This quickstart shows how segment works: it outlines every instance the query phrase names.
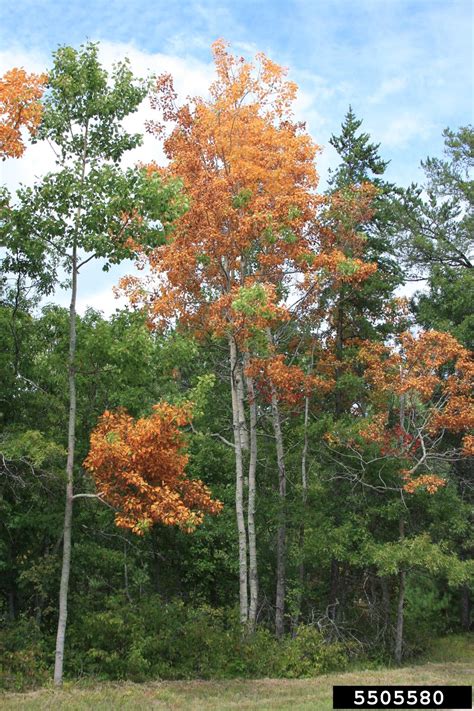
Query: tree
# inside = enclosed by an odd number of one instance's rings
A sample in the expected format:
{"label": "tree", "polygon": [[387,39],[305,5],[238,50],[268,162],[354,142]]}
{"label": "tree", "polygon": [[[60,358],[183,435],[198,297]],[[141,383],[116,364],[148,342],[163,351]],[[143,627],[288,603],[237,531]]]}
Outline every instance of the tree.
{"label": "tree", "polygon": [[[384,312],[393,300],[393,291],[402,283],[402,275],[394,255],[395,245],[394,236],[399,227],[398,212],[402,192],[382,178],[389,164],[379,156],[380,145],[371,143],[369,133],[358,133],[362,124],[350,106],[341,127],[340,136],[331,135],[330,142],[338,152],[341,162],[330,174],[328,195],[329,206],[322,218],[329,228],[332,241],[348,258],[358,258],[367,263],[366,273],[361,272],[356,289],[352,289],[352,284],[330,284],[321,294],[321,299],[330,315],[330,321],[335,340],[335,349],[338,360],[343,361],[345,342],[357,338],[379,339],[390,334],[393,320],[390,310],[384,319]],[[343,409],[340,395],[336,390],[336,407],[341,415]],[[352,227],[352,235],[348,233],[347,226],[349,220]],[[365,197],[365,211],[356,205],[363,206]]]}
{"label": "tree", "polygon": [[33,137],[40,123],[42,110],[41,98],[47,78],[46,74],[27,74],[24,69],[13,68],[5,73],[0,79],[0,157],[4,160],[9,157],[20,158],[26,149],[20,132],[24,127],[29,133]]}
{"label": "tree", "polygon": [[[369,387],[364,415],[353,422],[340,425],[340,434],[328,434],[328,446],[338,464],[342,477],[375,491],[399,494],[402,505],[399,509],[399,539],[396,546],[390,545],[385,553],[381,543],[376,545],[377,554],[374,560],[383,574],[390,570],[398,574],[399,584],[394,657],[399,664],[402,656],[406,573],[408,563],[430,567],[430,552],[437,556],[443,552],[424,546],[416,558],[417,544],[415,540],[405,541],[407,509],[403,499],[406,494],[412,495],[421,489],[432,495],[446,485],[453,474],[452,468],[459,460],[472,458],[474,451],[472,433],[474,425],[474,402],[473,398],[474,366],[470,353],[449,334],[427,331],[415,337],[409,332],[400,335],[398,348],[390,348],[380,343],[368,342],[358,352],[365,369],[364,376]],[[459,573],[453,573],[458,584],[469,576],[455,554],[449,560],[441,557],[440,566]],[[400,555],[394,562],[392,555]]]}
{"label": "tree", "polygon": [[[255,522],[256,423],[252,379],[244,372],[249,356],[249,323],[252,312],[258,313],[260,330],[268,343],[268,328],[288,315],[278,304],[284,300],[288,267],[305,250],[304,229],[313,210],[317,180],[314,164],[316,148],[302,126],[292,121],[291,108],[297,86],[285,80],[285,71],[262,55],[258,55],[259,74],[247,61],[229,56],[223,41],[217,41],[213,48],[218,78],[210,88],[211,99],[196,98],[188,105],[178,108],[170,76],[162,76],[157,85],[155,105],[162,110],[164,120],[172,123],[172,130],[163,143],[170,162],[168,173],[182,179],[190,201],[189,210],[177,223],[173,238],[151,255],[150,267],[158,279],[147,288],[137,280],[127,280],[124,285],[133,302],[146,304],[151,322],[162,326],[178,317],[182,327],[188,326],[200,334],[211,333],[227,340],[236,472],[236,514],[239,539],[240,620],[253,626],[256,620],[258,591]],[[244,467],[248,456],[248,502],[246,523],[244,498],[245,488]],[[283,500],[285,474],[281,455],[279,461],[280,492]],[[163,136],[164,125],[151,122],[149,129]],[[283,582],[283,554],[280,550],[280,599]],[[250,431],[246,407],[246,392],[249,397]],[[283,618],[279,601],[280,629]],[[284,542],[284,536],[280,535],[280,549]]]}
{"label": "tree", "polygon": [[[473,199],[474,132],[472,126],[468,125],[453,131],[449,129],[444,130],[445,149],[443,158],[427,158],[421,165],[425,172],[424,192],[414,186],[401,214],[404,231],[399,238],[399,256],[413,280],[425,281],[425,287],[414,294],[411,306],[417,320],[422,326],[450,333],[468,348],[474,348],[474,318],[472,308],[474,297],[473,254],[473,228],[474,222]],[[461,615],[464,629],[470,629],[470,594],[467,585],[463,591]],[[456,466],[459,470],[458,477],[461,495],[465,497],[468,493],[466,486],[467,477],[463,473],[464,465],[460,461]],[[463,556],[472,555],[468,546],[460,544]]]}
{"label": "tree", "polygon": [[472,174],[474,163],[474,131],[472,126],[464,126],[455,132],[448,129],[444,131],[446,159],[428,158],[421,164],[426,176],[425,190],[428,195],[425,199],[420,189],[412,191],[411,199],[406,202],[403,222],[405,229],[399,240],[400,255],[413,279],[427,280],[428,290],[416,293],[413,302],[413,308],[420,323],[425,327],[451,332],[470,349],[474,346],[472,303],[474,296],[473,258],[474,198],[474,183]]}
{"label": "tree", "polygon": [[184,471],[189,458],[184,452],[183,437],[179,428],[189,423],[191,416],[191,405],[173,406],[165,403],[154,406],[152,416],[135,421],[124,410],[116,413],[105,412],[91,436],[91,447],[84,464],[93,475],[101,497],[119,510],[115,520],[118,526],[131,529],[135,533],[142,534],[152,525],[159,522],[169,525],[177,525],[185,531],[191,531],[203,520],[204,512],[217,513],[223,508],[219,501],[212,501],[209,492],[201,481],[186,479]]}
{"label": "tree", "polygon": [[369,134],[363,133],[356,135],[363,122],[355,116],[353,109],[350,105],[342,124],[340,136],[332,135],[329,142],[336,150],[342,161],[337,168],[329,171],[329,183],[332,190],[361,184],[369,181],[381,187],[383,184],[379,176],[383,175],[388,165],[388,161],[382,160],[378,152],[380,145],[371,143]]}
{"label": "tree", "polygon": [[[394,188],[381,178],[388,164],[379,157],[379,146],[371,143],[367,133],[358,135],[361,123],[350,107],[338,136],[333,135],[330,140],[340,155],[340,165],[330,171],[329,187],[318,207],[318,213],[311,226],[311,253],[299,286],[301,295],[297,311],[302,340],[297,352],[304,355],[306,369],[326,374],[326,387],[317,389],[318,397],[306,396],[301,461],[302,501],[307,500],[308,486],[308,432],[310,416],[326,417],[329,409],[337,419],[344,416],[351,410],[360,381],[354,358],[357,338],[379,338],[391,328],[389,324],[393,309],[387,308],[400,275],[390,255],[390,233],[392,229],[389,205],[394,198]],[[338,561],[334,558],[331,562],[331,580],[328,609],[338,617],[341,609],[336,602],[342,589]],[[345,516],[339,506],[334,509],[335,518],[342,524]],[[304,560],[300,565],[300,589],[305,584]],[[328,499],[333,500],[340,497],[337,481]],[[304,550],[304,531],[300,527],[300,549]],[[325,401],[321,408],[321,397],[324,393]]]}
{"label": "tree", "polygon": [[66,492],[60,601],[55,670],[55,683],[60,684],[62,680],[71,551],[71,525],[74,494],[73,486],[76,427],[76,348],[76,305],[79,272],[93,259],[104,259],[104,269],[136,253],[137,247],[156,246],[177,210],[177,184],[164,185],[157,174],[150,175],[143,169],[121,170],[118,164],[124,153],[140,143],[142,137],[123,131],[121,120],[136,109],[146,94],[146,85],[135,82],[127,62],[117,65],[110,79],[99,63],[97,45],[89,44],[78,51],[66,46],[56,51],[42,104],[42,118],[35,140],[48,140],[57,155],[58,171],[48,175],[32,188],[21,188],[17,193],[16,204],[5,206],[3,228],[7,248],[12,256],[6,265],[14,269],[16,253],[22,253],[48,274],[50,289],[57,279],[59,267],[66,273],[71,291],[68,368],[69,408],[67,441]]}
{"label": "tree", "polygon": [[[328,366],[332,359],[334,383],[327,404],[333,411],[336,418],[344,417],[351,410],[361,380],[356,359],[357,339],[380,339],[397,330],[399,319],[393,318],[398,308],[393,297],[395,288],[402,282],[402,276],[393,254],[393,236],[396,229],[396,208],[398,197],[396,187],[383,179],[388,163],[380,157],[378,144],[371,143],[369,134],[360,131],[362,124],[350,106],[338,135],[331,135],[330,142],[338,153],[339,165],[330,171],[329,185],[319,218],[321,226],[317,232],[321,254],[336,257],[336,261],[311,294],[312,308],[305,303],[306,317],[320,333],[319,339],[326,343],[325,355],[319,351]],[[336,604],[345,596],[339,562],[334,558],[331,562],[331,581],[329,595],[329,609],[336,618],[342,614],[343,604]],[[339,506],[334,510],[336,522],[342,526],[345,515]],[[337,480],[331,498],[339,496]]]}

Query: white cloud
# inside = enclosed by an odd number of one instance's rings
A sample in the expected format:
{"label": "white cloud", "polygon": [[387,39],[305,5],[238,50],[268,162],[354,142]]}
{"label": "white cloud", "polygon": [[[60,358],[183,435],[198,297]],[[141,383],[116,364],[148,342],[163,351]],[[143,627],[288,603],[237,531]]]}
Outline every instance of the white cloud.
{"label": "white cloud", "polygon": [[383,81],[380,86],[374,94],[368,98],[368,102],[372,104],[377,104],[382,102],[388,97],[405,89],[407,85],[406,79],[401,77],[394,77],[394,78]]}
{"label": "white cloud", "polygon": [[19,46],[13,46],[7,50],[0,50],[0,75],[2,75],[8,70],[14,67],[24,68],[28,72],[42,72],[46,67],[48,59],[44,53],[37,51],[24,49]]}
{"label": "white cloud", "polygon": [[[88,293],[83,296],[79,295],[77,299],[76,307],[78,314],[83,315],[89,307],[90,308],[102,312],[106,318],[114,313],[116,309],[127,306],[127,299],[123,297],[116,298],[111,287],[108,286],[100,290]],[[64,308],[69,308],[70,298],[68,291],[64,290],[57,290],[52,301],[49,297],[42,302],[43,306],[52,302]]]}
{"label": "white cloud", "polygon": [[[142,78],[152,75],[159,75],[163,73],[168,73],[172,75],[176,92],[178,96],[178,101],[184,101],[187,96],[202,95],[206,94],[213,77],[213,68],[211,64],[206,64],[190,57],[185,58],[167,54],[156,53],[152,54],[138,50],[133,45],[108,42],[101,42],[100,47],[100,57],[104,65],[108,68],[125,57],[129,58],[134,74]],[[126,118],[123,124],[126,129],[131,132],[143,133],[143,145],[127,153],[122,164],[127,167],[140,162],[147,162],[154,160],[161,164],[165,164],[165,158],[160,144],[156,138],[145,130],[146,121],[156,118],[147,97],[142,103],[137,111]]]}
{"label": "white cloud", "polygon": [[391,148],[403,148],[415,139],[426,141],[432,134],[435,129],[435,125],[420,114],[416,113],[406,112],[389,120],[384,127],[379,127],[379,131],[373,131],[377,139],[384,146]]}

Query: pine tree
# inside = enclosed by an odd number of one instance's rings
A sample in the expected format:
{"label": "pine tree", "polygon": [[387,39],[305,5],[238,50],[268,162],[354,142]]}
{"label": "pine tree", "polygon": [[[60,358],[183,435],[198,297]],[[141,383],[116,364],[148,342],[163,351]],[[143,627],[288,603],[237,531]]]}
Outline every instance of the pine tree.
{"label": "pine tree", "polygon": [[335,148],[342,160],[339,166],[334,170],[330,170],[329,186],[333,189],[339,189],[351,185],[359,185],[364,182],[371,182],[379,187],[383,187],[384,183],[377,177],[384,174],[389,162],[382,160],[378,153],[380,144],[371,143],[369,134],[363,133],[356,135],[363,122],[361,119],[357,119],[350,105],[341,127],[341,134],[337,136],[333,134],[328,142]]}
{"label": "pine tree", "polygon": [[[397,308],[393,292],[402,281],[402,274],[394,258],[394,236],[398,228],[398,214],[401,192],[392,184],[382,179],[389,163],[379,156],[380,145],[371,142],[369,134],[360,131],[362,120],[358,119],[350,106],[342,124],[340,134],[331,136],[330,143],[338,152],[341,162],[330,174],[328,192],[329,205],[343,203],[349,206],[359,192],[370,188],[375,189],[370,211],[366,212],[366,218],[353,227],[358,240],[347,241],[347,216],[344,210],[338,211],[330,207],[327,211],[327,223],[336,238],[337,246],[348,258],[359,258],[376,268],[355,288],[350,284],[330,285],[322,295],[323,311],[328,314],[328,342],[333,344],[336,366],[333,411],[336,420],[346,416],[360,396],[360,368],[357,364],[357,348],[353,345],[357,339],[380,340],[393,333],[399,326],[399,319],[394,318]],[[330,573],[329,610],[339,614],[343,605],[336,605],[346,598],[343,565],[333,558]],[[341,505],[342,492],[340,482],[332,485],[332,499],[337,502],[333,512],[335,529],[342,524],[346,513]]]}

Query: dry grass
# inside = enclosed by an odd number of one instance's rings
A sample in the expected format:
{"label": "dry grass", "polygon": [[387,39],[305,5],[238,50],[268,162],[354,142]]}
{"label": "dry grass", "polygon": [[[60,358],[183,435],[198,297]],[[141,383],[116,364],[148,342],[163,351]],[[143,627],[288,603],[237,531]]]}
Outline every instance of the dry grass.
{"label": "dry grass", "polygon": [[474,676],[474,657],[463,662],[431,663],[404,668],[373,671],[362,671],[321,676],[310,680],[251,680],[170,682],[139,684],[126,683],[120,684],[103,683],[98,685],[67,684],[60,690],[47,688],[23,694],[6,694],[0,697],[0,708],[5,710],[62,709],[70,711],[89,709],[96,711],[120,709],[138,711],[142,709],[154,709],[204,711],[224,711],[234,709],[242,709],[308,711],[329,711],[332,707],[332,685],[337,684],[472,684]]}

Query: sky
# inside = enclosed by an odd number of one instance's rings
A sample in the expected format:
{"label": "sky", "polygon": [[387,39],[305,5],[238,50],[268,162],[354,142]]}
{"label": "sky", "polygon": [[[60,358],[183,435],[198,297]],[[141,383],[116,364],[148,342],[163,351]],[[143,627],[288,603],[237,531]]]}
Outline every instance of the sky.
{"label": "sky", "polygon": [[[138,76],[167,71],[174,75],[179,96],[205,94],[214,73],[209,45],[220,36],[231,43],[231,51],[250,59],[259,50],[289,69],[289,77],[301,87],[295,111],[323,150],[317,161],[323,190],[328,168],[337,164],[337,157],[328,140],[332,134],[337,133],[350,103],[364,128],[380,146],[380,155],[390,162],[386,175],[387,179],[402,185],[424,180],[419,161],[430,155],[440,155],[443,148],[442,130],[446,127],[456,128],[473,122],[474,108],[473,83],[473,0],[202,0],[18,0],[0,3],[0,74],[15,65],[31,71],[40,71],[51,65],[51,53],[60,45],[78,46],[87,40],[100,41],[102,62],[107,66],[128,55]],[[89,305],[103,310],[107,316],[118,306],[111,289],[121,275],[132,271],[132,264],[123,264],[105,275],[98,264],[88,268],[80,287],[79,308],[82,312]],[[35,178],[55,166],[47,147],[36,145],[17,161],[9,160],[0,165],[0,182],[14,190],[19,183],[31,184]],[[128,165],[140,160],[159,159],[163,156],[156,140],[148,135],[143,146],[127,158]],[[145,120],[152,115],[146,102],[128,125],[135,130],[142,130]],[[67,304],[67,293],[61,292],[56,297],[61,304]]]}

